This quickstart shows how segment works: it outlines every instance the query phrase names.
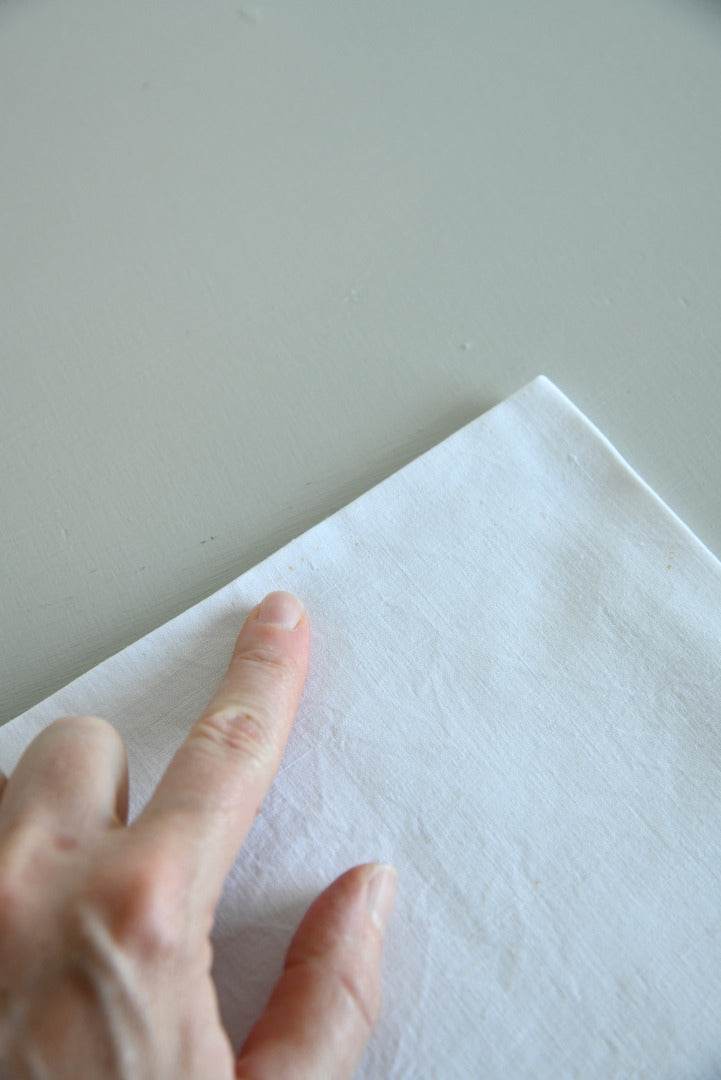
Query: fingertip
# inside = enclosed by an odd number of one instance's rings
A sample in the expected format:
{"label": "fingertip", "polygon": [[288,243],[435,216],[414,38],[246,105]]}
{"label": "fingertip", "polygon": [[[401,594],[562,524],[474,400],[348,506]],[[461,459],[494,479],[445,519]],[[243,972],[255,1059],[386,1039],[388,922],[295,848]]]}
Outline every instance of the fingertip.
{"label": "fingertip", "polygon": [[290,1080],[301,1075],[333,1076],[340,1079],[352,1076],[366,1043],[379,1018],[381,1005],[381,968],[383,933],[393,909],[398,877],[394,868],[383,863],[366,863],[346,871],[321,893],[310,907],[290,944],[283,973],[265,1010],[238,1057],[238,1075],[259,1080]]}
{"label": "fingertip", "polygon": [[395,905],[398,885],[398,874],[395,868],[387,863],[371,864],[372,869],[368,877],[366,889],[366,900],[368,912],[371,921],[381,934],[384,936]]}
{"label": "fingertip", "polygon": [[308,926],[314,927],[316,940],[339,936],[346,940],[353,938],[357,941],[384,938],[395,905],[398,883],[398,873],[394,867],[385,863],[371,862],[357,865],[346,871],[331,883],[316,899],[308,910],[299,930],[298,943],[306,943],[308,939],[303,932]]}
{"label": "fingertip", "polygon": [[301,601],[290,592],[276,591],[267,594],[250,612],[239,632],[233,654],[234,660],[248,652],[254,655],[262,654],[271,659],[289,661],[305,674],[309,660],[311,643],[310,626],[307,614]]}
{"label": "fingertip", "polygon": [[296,630],[305,616],[305,610],[300,600],[292,593],[285,591],[273,591],[265,596],[257,608],[257,620],[259,624],[274,626],[284,630]]}

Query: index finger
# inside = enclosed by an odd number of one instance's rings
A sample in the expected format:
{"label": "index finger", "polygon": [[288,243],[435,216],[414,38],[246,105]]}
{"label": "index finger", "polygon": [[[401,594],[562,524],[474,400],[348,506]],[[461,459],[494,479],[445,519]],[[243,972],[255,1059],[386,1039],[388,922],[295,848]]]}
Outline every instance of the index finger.
{"label": "index finger", "polygon": [[273,592],[250,613],[239,635],[228,669],[220,687],[174,757],[149,803],[131,828],[146,835],[160,829],[162,844],[181,849],[192,877],[200,882],[205,899],[215,905],[229,870],[249,830],[280,763],[303,690],[309,658],[310,630],[307,617],[299,600],[287,592]]}

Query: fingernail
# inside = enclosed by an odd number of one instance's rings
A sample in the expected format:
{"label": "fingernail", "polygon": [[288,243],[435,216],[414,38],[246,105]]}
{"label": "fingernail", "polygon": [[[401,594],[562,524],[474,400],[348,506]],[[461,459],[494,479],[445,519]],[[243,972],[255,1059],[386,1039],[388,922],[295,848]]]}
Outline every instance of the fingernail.
{"label": "fingernail", "polygon": [[297,627],[304,613],[304,608],[298,599],[290,593],[277,591],[269,594],[261,602],[258,612],[258,622],[269,625],[274,625],[283,629],[292,630]]}
{"label": "fingernail", "polygon": [[384,934],[394,908],[398,879],[397,872],[391,865],[379,864],[370,877],[367,888],[367,905],[370,918],[382,934]]}

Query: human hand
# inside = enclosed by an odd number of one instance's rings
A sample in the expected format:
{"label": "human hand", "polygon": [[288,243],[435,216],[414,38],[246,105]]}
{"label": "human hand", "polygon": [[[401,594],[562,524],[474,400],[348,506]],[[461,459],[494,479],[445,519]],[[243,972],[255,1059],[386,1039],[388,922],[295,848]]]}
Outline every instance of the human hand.
{"label": "human hand", "polygon": [[76,717],[56,721],[33,741],[4,785],[0,800],[0,1077],[5,1080],[342,1080],[351,1077],[379,1013],[382,936],[394,902],[396,878],[391,869],[371,864],[347,871],[313,903],[292,940],[282,975],[265,1010],[236,1059],[221,1022],[211,971],[210,931],[224,880],[278,767],[303,689],[310,645],[309,622],[299,603],[287,593],[272,593],[247,617],[220,688],[174,757],[151,800],[133,824],[127,825],[128,779],[124,745],[115,730],[100,718]]}

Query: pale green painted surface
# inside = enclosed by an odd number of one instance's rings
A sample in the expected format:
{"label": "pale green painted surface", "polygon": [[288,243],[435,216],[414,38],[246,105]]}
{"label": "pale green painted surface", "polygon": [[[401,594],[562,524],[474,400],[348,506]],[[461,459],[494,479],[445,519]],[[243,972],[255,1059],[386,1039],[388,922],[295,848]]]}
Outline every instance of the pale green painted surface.
{"label": "pale green painted surface", "polygon": [[0,721],[4,721],[225,582],[541,372],[554,379],[718,556],[721,551],[721,4],[664,0],[444,1],[275,0],[254,6],[203,0],[5,0],[0,3],[0,568]]}

